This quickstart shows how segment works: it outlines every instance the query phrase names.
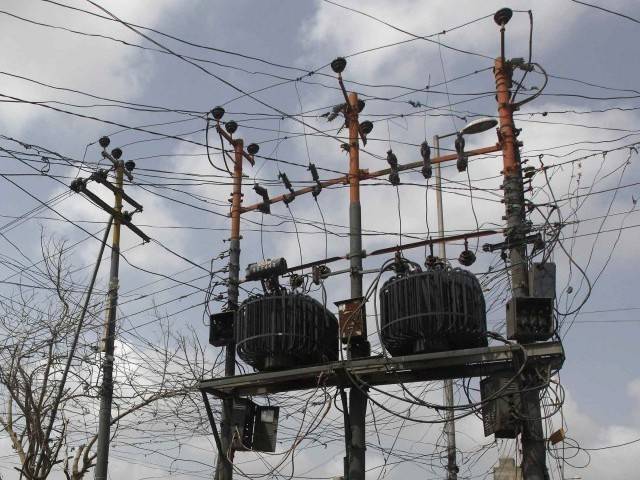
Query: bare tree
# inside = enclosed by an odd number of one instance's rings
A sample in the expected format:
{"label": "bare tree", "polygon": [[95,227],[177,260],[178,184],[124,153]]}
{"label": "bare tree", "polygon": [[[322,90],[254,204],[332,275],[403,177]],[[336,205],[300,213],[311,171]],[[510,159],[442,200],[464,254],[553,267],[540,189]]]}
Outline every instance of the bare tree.
{"label": "bare tree", "polygon": [[[64,243],[43,240],[43,260],[38,270],[31,269],[23,271],[20,284],[10,296],[0,296],[0,427],[8,437],[17,457],[21,476],[29,480],[45,480],[53,470],[62,470],[68,479],[81,480],[94,465],[98,407],[100,354],[96,348],[103,324],[103,301],[89,302],[83,326],[78,328],[85,291],[73,279],[73,272],[68,265]],[[170,322],[159,319],[156,324],[157,340],[137,332],[118,342],[112,424],[113,438],[143,423],[172,416],[176,419],[171,427],[163,420],[164,428],[175,432],[204,424],[194,399],[196,381],[206,375],[211,375],[212,369],[205,361],[203,348],[192,330],[188,336],[175,334],[170,327]],[[180,419],[194,423],[186,426]]]}

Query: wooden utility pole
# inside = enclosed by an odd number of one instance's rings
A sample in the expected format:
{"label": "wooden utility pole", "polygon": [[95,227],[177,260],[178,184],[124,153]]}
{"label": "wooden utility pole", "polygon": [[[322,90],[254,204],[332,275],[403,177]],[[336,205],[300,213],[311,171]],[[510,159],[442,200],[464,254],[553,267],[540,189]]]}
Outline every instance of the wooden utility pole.
{"label": "wooden utility pole", "polygon": [[[525,213],[524,192],[519,150],[513,116],[514,105],[511,101],[512,65],[501,56],[495,60],[494,69],[498,108],[500,133],[503,156],[503,184],[507,226],[505,234],[509,247],[509,252],[512,293],[514,297],[524,297],[529,295],[528,278],[527,249],[525,239],[527,232]],[[525,480],[549,480],[546,465],[546,452],[540,408],[539,389],[525,384],[521,395],[524,420],[522,435],[522,472]],[[504,37],[504,23],[501,28]]]}
{"label": "wooden utility pole", "polygon": [[[111,154],[107,153],[106,149],[110,142],[109,137],[103,137],[98,141],[103,148],[102,156],[112,162],[116,178],[116,185],[111,184],[108,180],[109,170],[99,170],[93,173],[89,179],[77,178],[71,183],[70,187],[73,191],[83,194],[99,207],[108,213],[113,218],[113,230],[110,275],[108,295],[108,303],[101,349],[104,354],[101,367],[103,381],[100,392],[99,426],[98,428],[95,475],[95,480],[107,480],[108,462],[110,440],[111,412],[113,393],[113,377],[115,330],[118,300],[120,247],[120,239],[121,225],[125,225],[145,242],[149,242],[150,238],[131,222],[133,213],[142,211],[143,207],[137,202],[124,192],[124,175],[133,180],[132,172],[136,165],[133,161],[125,162],[120,159],[122,152],[119,148],[112,150]],[[113,192],[115,197],[115,204],[112,208],[98,196],[86,188],[89,180],[100,183]],[[123,200],[134,208],[134,212],[122,212]]]}

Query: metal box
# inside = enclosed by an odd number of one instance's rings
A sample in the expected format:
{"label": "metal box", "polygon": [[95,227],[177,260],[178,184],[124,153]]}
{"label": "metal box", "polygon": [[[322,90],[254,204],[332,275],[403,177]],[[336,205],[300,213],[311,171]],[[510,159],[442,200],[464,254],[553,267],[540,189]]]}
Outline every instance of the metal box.
{"label": "metal box", "polygon": [[255,422],[253,438],[253,450],[264,452],[275,452],[277,436],[279,412],[279,407],[275,406],[264,406],[256,405]]}
{"label": "metal box", "polygon": [[233,341],[233,327],[235,315],[235,311],[226,311],[219,313],[210,315],[210,321],[209,342],[211,345],[220,347],[227,345]]}
{"label": "metal box", "polygon": [[495,438],[514,438],[518,435],[520,427],[518,419],[521,403],[519,383],[518,379],[513,379],[513,373],[506,373],[484,378],[480,383],[481,398],[483,403],[482,408],[482,417],[485,436],[495,435]]}
{"label": "metal box", "polygon": [[514,297],[506,303],[506,316],[507,338],[511,340],[516,340],[522,343],[528,343],[547,340],[552,337],[555,330],[554,314],[553,310],[554,304],[554,299],[550,297]]}
{"label": "metal box", "polygon": [[364,332],[364,327],[366,320],[366,310],[363,296],[356,298],[335,302],[335,304],[338,308],[339,322],[339,331],[342,342],[346,343],[360,340]]}
{"label": "metal box", "polygon": [[531,297],[550,298],[556,298],[556,263],[546,262],[544,263],[533,263],[532,267],[529,270],[529,293]]}
{"label": "metal box", "polygon": [[234,399],[231,420],[231,429],[233,441],[233,449],[241,451],[251,450],[253,446],[253,434],[256,406],[251,400],[244,398]]}

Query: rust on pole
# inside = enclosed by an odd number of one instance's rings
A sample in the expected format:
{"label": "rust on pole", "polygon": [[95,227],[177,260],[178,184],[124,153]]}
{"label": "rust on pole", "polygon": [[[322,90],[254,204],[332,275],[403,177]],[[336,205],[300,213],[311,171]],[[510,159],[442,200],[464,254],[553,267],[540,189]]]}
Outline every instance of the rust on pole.
{"label": "rust on pole", "polygon": [[502,147],[504,170],[504,177],[514,175],[518,173],[518,166],[516,160],[516,145],[515,128],[513,118],[513,106],[510,102],[510,95],[512,71],[511,66],[501,58],[496,58],[494,69],[496,88],[496,97],[498,105],[499,127]]}
{"label": "rust on pole", "polygon": [[359,156],[359,125],[357,109],[358,109],[358,99],[357,94],[352,92],[348,96],[349,101],[348,116],[347,120],[349,132],[349,180],[350,204],[360,203],[360,179]]}
{"label": "rust on pole", "polygon": [[[528,266],[527,249],[525,239],[528,232],[526,221],[523,182],[519,149],[513,117],[514,105],[511,101],[511,91],[513,67],[510,62],[505,60],[503,54],[496,59],[494,69],[499,119],[500,125],[499,129],[503,155],[503,182],[506,226],[505,235],[508,243],[512,246],[509,250],[512,289],[513,297],[525,297],[529,295],[528,280]],[[524,386],[530,382],[530,387],[522,392],[522,402],[523,418],[521,439],[522,447],[522,470],[524,480],[549,480],[546,464],[546,446],[541,414],[538,381],[529,379],[537,377],[536,372],[525,368],[524,375]]]}
{"label": "rust on pole", "polygon": [[[359,144],[360,132],[358,116],[358,98],[356,93],[349,93],[348,98],[348,105],[345,113],[349,134],[349,196],[350,200],[349,211],[349,233],[350,243],[349,258],[350,262],[351,298],[361,298],[363,293],[362,262],[363,253],[362,244],[360,189],[361,173],[359,163]],[[368,399],[365,387],[355,387],[350,389],[349,400],[349,423],[350,431],[347,437],[349,441],[345,475],[349,480],[365,480],[365,465],[366,442],[365,431],[367,403]],[[364,322],[361,338],[352,338],[348,345],[348,358],[368,357],[370,348],[367,338],[366,322]]]}
{"label": "rust on pole", "polygon": [[234,149],[233,187],[231,213],[231,240],[240,238],[240,219],[242,199],[242,164],[244,151],[243,150],[243,139],[234,139],[232,145],[233,143]]}
{"label": "rust on pole", "polygon": [[[237,140],[235,139],[229,134],[221,128],[219,123],[217,123],[216,128],[217,132],[223,137],[233,146]],[[253,156],[241,149],[241,156],[248,160],[253,167],[255,164],[255,160]],[[235,148],[234,151],[235,153]]]}

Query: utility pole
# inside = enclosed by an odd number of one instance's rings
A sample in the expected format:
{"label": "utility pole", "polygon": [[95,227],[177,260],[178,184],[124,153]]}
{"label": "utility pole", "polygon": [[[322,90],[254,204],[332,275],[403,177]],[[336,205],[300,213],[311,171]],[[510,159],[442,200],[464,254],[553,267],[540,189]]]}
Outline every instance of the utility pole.
{"label": "utility pole", "polygon": [[[123,151],[117,147],[110,154],[105,150],[110,143],[109,137],[101,137],[99,143],[103,149],[102,156],[112,162],[116,178],[116,185],[111,184],[108,180],[109,170],[99,170],[91,175],[89,179],[77,178],[71,183],[70,187],[73,191],[83,194],[99,207],[110,215],[113,220],[113,229],[108,304],[105,321],[103,338],[100,349],[103,354],[101,369],[103,380],[100,392],[99,424],[97,438],[97,442],[95,480],[107,480],[110,441],[111,411],[113,395],[113,376],[115,329],[117,312],[119,279],[120,241],[121,225],[125,225],[145,242],[149,242],[150,238],[131,222],[134,213],[142,211],[142,206],[123,191],[124,175],[133,180],[132,172],[135,168],[135,162],[120,160]],[[98,196],[86,188],[89,181],[94,181],[103,185],[114,193],[115,199],[115,204],[112,208]],[[122,212],[123,200],[135,208],[133,212]]]}
{"label": "utility pole", "polygon": [[[239,294],[240,248],[240,217],[242,202],[242,184],[243,140],[238,138],[232,141],[234,150],[233,187],[231,202],[231,234],[230,239],[229,278],[227,291],[228,303],[228,308],[233,311],[237,310]],[[227,458],[218,458],[216,480],[231,480],[233,475],[233,456],[231,420],[233,405],[233,398],[226,398],[223,402],[221,437],[222,452]],[[232,339],[226,348],[225,357],[225,376],[235,376],[235,344]]]}
{"label": "utility pole", "polygon": [[[358,100],[357,94],[352,92],[348,96],[348,104],[346,109],[349,134],[349,181],[350,203],[349,209],[350,241],[350,266],[351,298],[362,298],[362,246],[361,223],[360,184]],[[351,443],[348,454],[349,458],[349,465],[347,480],[365,480],[365,454],[366,448],[365,429],[366,411],[368,398],[364,387],[354,387],[350,388],[349,409],[349,414],[351,430]],[[355,358],[365,357],[369,355],[369,345],[367,339],[366,317],[363,321],[362,338],[356,339],[349,344],[349,358]]]}
{"label": "utility pole", "polygon": [[115,165],[116,181],[115,202],[114,209],[116,213],[113,219],[113,230],[108,303],[102,348],[104,354],[102,365],[103,380],[100,392],[100,400],[99,423],[95,480],[106,480],[107,478],[110,437],[111,411],[112,406],[113,390],[114,340],[118,298],[119,279],[120,237],[122,209],[122,195],[124,171],[124,162],[117,160]]}
{"label": "utility pole", "polygon": [[[446,408],[445,413],[445,430],[447,437],[447,464],[448,480],[457,480],[457,474],[458,470],[456,454],[456,441],[455,424],[453,407],[454,403],[453,386],[453,380],[449,379],[445,379],[443,384],[444,390],[444,400]],[[441,163],[437,162],[435,170],[436,182],[436,201],[438,225],[438,239],[444,239],[444,226],[441,177]],[[446,242],[442,241],[439,244],[439,257],[446,262]],[[436,157],[440,157],[439,135],[434,135],[433,141]]]}
{"label": "utility pole", "polygon": [[[254,156],[260,148],[255,144],[251,144],[247,147],[248,153],[244,151],[244,143],[242,139],[231,137],[237,128],[237,123],[231,120],[225,123],[225,130],[221,127],[220,122],[225,112],[222,107],[215,107],[211,112],[216,122],[216,129],[221,138],[227,141],[234,148],[233,171],[232,175],[233,183],[233,188],[231,196],[231,225],[229,265],[229,279],[227,287],[227,310],[235,312],[238,307],[240,277],[240,225],[243,195],[242,191],[243,159],[247,159],[252,166],[255,164]],[[228,397],[223,400],[220,446],[215,475],[215,480],[231,480],[233,476],[233,463],[234,451],[233,446],[232,415],[234,403],[232,397]],[[235,376],[235,343],[232,337],[226,345],[225,358],[225,376]],[[222,154],[225,155],[224,146]]]}
{"label": "utility pole", "polygon": [[[503,185],[507,227],[505,235],[509,247],[509,253],[512,291],[513,297],[524,297],[529,295],[527,253],[525,238],[527,231],[525,215],[524,192],[519,150],[513,117],[514,105],[511,101],[511,92],[513,68],[510,62],[506,61],[504,55],[504,28],[510,18],[510,14],[498,15],[503,11],[499,11],[494,18],[501,28],[501,56],[495,60],[494,70],[499,118],[499,127],[503,157]],[[540,408],[539,389],[525,384],[522,393],[522,407],[524,417],[522,435],[522,468],[524,480],[549,480],[545,456],[546,452]],[[524,376],[528,377],[526,369]]]}

